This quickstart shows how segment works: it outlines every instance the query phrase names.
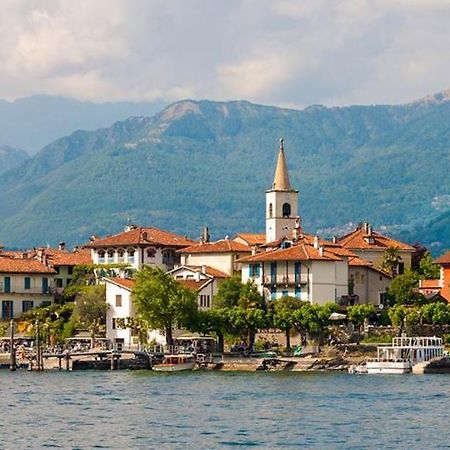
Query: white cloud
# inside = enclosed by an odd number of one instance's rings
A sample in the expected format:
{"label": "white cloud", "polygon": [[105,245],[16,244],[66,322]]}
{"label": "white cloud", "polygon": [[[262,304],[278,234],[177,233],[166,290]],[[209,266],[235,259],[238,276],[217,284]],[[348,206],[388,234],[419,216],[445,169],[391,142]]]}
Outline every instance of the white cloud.
{"label": "white cloud", "polygon": [[219,99],[245,98],[252,101],[294,106],[316,103],[335,104],[403,102],[449,87],[450,60],[448,24],[450,20],[450,2],[445,0],[342,0],[338,2],[322,0],[189,0],[133,0],[3,0],[0,4],[0,57],[2,61],[0,76],[0,97],[13,98],[38,93],[53,93],[91,100],[208,98]]}

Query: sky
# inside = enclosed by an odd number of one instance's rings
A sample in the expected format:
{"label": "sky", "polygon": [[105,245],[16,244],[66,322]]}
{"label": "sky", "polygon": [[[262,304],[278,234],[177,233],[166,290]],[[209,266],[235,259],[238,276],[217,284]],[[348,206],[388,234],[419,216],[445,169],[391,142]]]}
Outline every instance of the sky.
{"label": "sky", "polygon": [[332,105],[405,103],[450,88],[450,0],[131,0],[1,0],[0,5],[0,98],[11,100],[37,94],[51,94],[98,102],[126,100],[137,101],[196,99],[229,100],[247,100],[258,103],[300,108],[313,104]]}

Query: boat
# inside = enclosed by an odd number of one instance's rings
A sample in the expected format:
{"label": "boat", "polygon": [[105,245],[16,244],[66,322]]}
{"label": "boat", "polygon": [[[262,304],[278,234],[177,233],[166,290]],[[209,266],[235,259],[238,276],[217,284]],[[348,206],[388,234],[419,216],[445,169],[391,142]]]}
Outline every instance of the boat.
{"label": "boat", "polygon": [[402,374],[411,372],[414,365],[436,358],[442,357],[444,353],[444,349],[442,343],[442,339],[437,337],[394,337],[391,345],[377,346],[377,358],[367,361],[366,367],[368,374]]}
{"label": "boat", "polygon": [[162,363],[154,365],[152,370],[163,372],[174,372],[190,370],[194,368],[196,361],[195,356],[191,354],[171,354],[164,356]]}

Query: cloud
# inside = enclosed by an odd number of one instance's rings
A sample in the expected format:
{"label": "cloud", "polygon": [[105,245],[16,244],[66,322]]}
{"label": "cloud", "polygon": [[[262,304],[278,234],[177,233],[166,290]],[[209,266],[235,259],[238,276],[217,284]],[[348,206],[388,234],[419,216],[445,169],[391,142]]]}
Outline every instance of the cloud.
{"label": "cloud", "polygon": [[0,97],[13,98],[39,93],[56,94],[91,100],[137,100],[195,98],[230,99],[243,98],[251,101],[290,106],[305,106],[309,104],[392,103],[404,102],[449,87],[450,60],[448,24],[450,20],[450,3],[446,0],[344,0],[337,2],[322,0],[192,0],[133,0],[13,0],[3,0],[0,4],[0,57],[2,61],[0,76]]}

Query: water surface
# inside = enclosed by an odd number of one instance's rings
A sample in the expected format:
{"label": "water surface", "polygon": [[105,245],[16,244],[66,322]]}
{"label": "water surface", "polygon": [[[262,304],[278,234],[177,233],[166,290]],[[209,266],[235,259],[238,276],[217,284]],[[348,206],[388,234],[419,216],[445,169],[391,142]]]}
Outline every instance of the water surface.
{"label": "water surface", "polygon": [[169,449],[204,449],[240,447],[264,449],[305,448],[329,449],[398,448],[417,449],[450,448],[450,375],[373,376],[323,373],[206,373],[158,374],[146,371],[29,373],[24,371],[13,373],[3,370],[0,374],[1,398],[0,419],[0,449],[46,448],[82,449],[99,448],[140,449],[148,448]]}

